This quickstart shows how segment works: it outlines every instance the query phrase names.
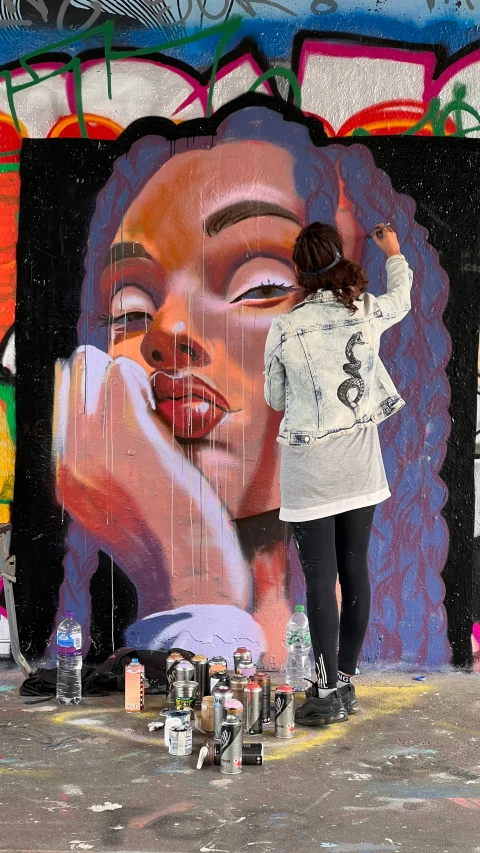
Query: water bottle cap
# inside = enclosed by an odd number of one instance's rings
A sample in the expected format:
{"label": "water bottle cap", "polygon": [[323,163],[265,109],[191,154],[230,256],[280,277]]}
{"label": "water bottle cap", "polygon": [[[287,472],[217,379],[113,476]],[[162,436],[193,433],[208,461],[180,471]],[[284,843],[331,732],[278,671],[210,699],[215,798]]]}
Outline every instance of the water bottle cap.
{"label": "water bottle cap", "polygon": [[65,618],[70,618],[71,620],[74,616],[74,611],[65,611]]}
{"label": "water bottle cap", "polygon": [[134,664],[138,664],[139,662],[138,658],[134,658],[136,657],[132,658],[131,663]]}
{"label": "water bottle cap", "polygon": [[295,612],[304,612],[305,609],[304,605],[296,605],[295,608]]}

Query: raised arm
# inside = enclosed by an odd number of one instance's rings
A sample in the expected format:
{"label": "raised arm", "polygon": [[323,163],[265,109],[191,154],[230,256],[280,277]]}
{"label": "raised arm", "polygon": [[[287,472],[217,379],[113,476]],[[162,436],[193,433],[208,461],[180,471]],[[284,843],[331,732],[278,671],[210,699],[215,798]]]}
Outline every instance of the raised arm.
{"label": "raised arm", "polygon": [[376,244],[386,254],[387,292],[376,298],[376,304],[381,313],[381,320],[382,332],[404,318],[411,308],[410,292],[412,285],[413,274],[405,258],[401,253],[399,242],[396,233],[389,227],[381,224],[376,227],[372,236]]}

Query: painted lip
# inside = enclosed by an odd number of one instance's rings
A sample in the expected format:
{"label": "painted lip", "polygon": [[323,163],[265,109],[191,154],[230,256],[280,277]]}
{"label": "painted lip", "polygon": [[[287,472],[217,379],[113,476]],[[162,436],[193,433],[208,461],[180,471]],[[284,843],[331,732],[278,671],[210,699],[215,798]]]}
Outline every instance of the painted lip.
{"label": "painted lip", "polygon": [[200,439],[204,437],[215,428],[230,410],[228,403],[223,396],[197,377],[190,374],[174,375],[162,371],[158,371],[151,376],[151,382],[157,409],[163,420],[171,426],[175,436],[186,439]]}

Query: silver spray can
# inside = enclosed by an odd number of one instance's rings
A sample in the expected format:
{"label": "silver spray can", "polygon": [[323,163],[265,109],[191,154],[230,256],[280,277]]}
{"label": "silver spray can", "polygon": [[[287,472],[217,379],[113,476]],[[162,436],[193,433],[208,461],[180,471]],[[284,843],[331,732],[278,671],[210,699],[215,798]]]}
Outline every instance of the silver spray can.
{"label": "silver spray can", "polygon": [[198,685],[196,696],[196,703],[200,704],[203,697],[208,694],[209,687],[208,680],[208,661],[205,655],[198,654],[192,658],[192,662],[195,671],[194,680],[197,681]]}
{"label": "silver spray can", "polygon": [[251,681],[246,686],[244,690],[244,712],[243,716],[244,726],[244,731],[246,734],[255,735],[262,733],[262,689],[257,682]]}
{"label": "silver spray can", "polygon": [[234,698],[230,699],[224,701],[223,717],[224,719],[228,716],[232,716],[238,718],[243,725],[243,704],[239,701]]}
{"label": "silver spray can", "polygon": [[242,772],[242,725],[240,720],[236,717],[228,715],[223,722],[221,728],[220,753],[220,771],[225,774],[232,775]]}
{"label": "silver spray can", "polygon": [[219,664],[223,664],[223,668],[228,669],[227,662],[226,658],[224,656],[220,655],[216,655],[209,659],[208,663],[210,668],[211,665]]}
{"label": "silver spray can", "polygon": [[255,673],[255,680],[259,683],[262,688],[262,723],[269,723],[271,718],[270,714],[271,696],[271,681],[270,676],[266,673]]}
{"label": "silver spray can", "polygon": [[233,698],[233,694],[230,688],[219,683],[214,689],[212,693],[214,701],[214,730],[213,734],[214,740],[220,741],[221,736],[221,730],[223,719],[223,713],[225,701]]}
{"label": "silver spray can", "polygon": [[175,673],[175,681],[193,681],[194,677],[194,668],[193,664],[186,660],[180,660],[175,667],[174,671]]}
{"label": "silver spray can", "polygon": [[209,666],[209,686],[210,694],[213,695],[213,690],[219,683],[223,683],[225,686],[229,686],[229,680],[228,673],[227,669],[220,662],[219,664],[213,664]]}
{"label": "silver spray can", "polygon": [[275,694],[275,737],[282,738],[293,738],[295,730],[295,718],[294,714],[295,704],[295,692],[292,686],[285,684],[277,688]]}
{"label": "silver spray can", "polygon": [[177,665],[179,661],[183,660],[181,654],[177,652],[173,652],[169,654],[166,660],[167,691],[172,701],[174,701],[174,692],[173,683],[177,680],[175,671]]}
{"label": "silver spray can", "polygon": [[232,689],[234,698],[239,701],[243,704],[244,698],[244,689],[248,682],[248,678],[245,676],[237,674],[230,676],[230,688]]}
{"label": "silver spray can", "polygon": [[252,663],[252,655],[250,651],[245,647],[240,647],[233,653],[234,672],[238,674],[238,667],[243,663],[247,666]]}

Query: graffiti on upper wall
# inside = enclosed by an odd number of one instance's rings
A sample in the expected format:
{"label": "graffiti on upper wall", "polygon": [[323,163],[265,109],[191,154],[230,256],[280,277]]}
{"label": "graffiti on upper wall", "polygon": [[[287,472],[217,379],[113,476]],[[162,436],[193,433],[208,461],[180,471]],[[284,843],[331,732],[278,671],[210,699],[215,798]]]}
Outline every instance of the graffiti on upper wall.
{"label": "graffiti on upper wall", "polygon": [[[425,0],[424,8],[406,1],[403,13],[419,26],[408,35],[418,43],[393,42],[385,13],[392,3],[380,4],[371,35],[364,25],[371,3],[350,0],[312,3],[233,0],[218,4],[189,0],[174,8],[166,1],[126,0],[120,9],[114,0],[68,0],[56,5],[43,0],[0,0],[0,42],[11,52],[16,26],[27,49],[0,70],[0,338],[14,327],[16,287],[16,250],[20,189],[19,172],[23,139],[116,141],[135,120],[162,116],[181,126],[192,120],[206,120],[249,91],[300,107],[304,115],[318,120],[331,143],[326,165],[337,175],[317,216],[353,218],[357,228],[367,228],[366,213],[377,219],[388,214],[377,201],[369,200],[351,176],[359,163],[380,197],[392,192],[388,178],[354,149],[335,148],[335,140],[409,136],[475,138],[480,135],[480,48],[466,36],[473,3],[452,6]],[[205,316],[214,328],[224,321],[218,304],[204,302],[200,334],[196,298],[184,293],[172,311],[186,330],[185,357],[196,333],[203,367],[211,345],[216,355],[210,372],[197,377],[201,395],[189,386],[189,402],[157,409],[156,430],[167,425],[176,442],[154,467],[158,450],[149,455],[149,470],[136,495],[132,460],[142,456],[139,450],[95,479],[95,459],[84,476],[94,490],[105,477],[118,500],[102,523],[74,505],[81,491],[72,479],[71,439],[65,440],[61,503],[73,521],[65,532],[64,582],[59,584],[61,605],[72,604],[79,611],[88,637],[101,570],[98,553],[106,555],[125,583],[115,602],[120,639],[134,638],[141,643],[164,642],[171,627],[190,613],[189,631],[208,636],[206,608],[216,606],[220,625],[237,624],[234,634],[265,650],[270,663],[282,663],[281,637],[287,612],[303,591],[285,529],[268,518],[269,535],[257,538],[260,514],[278,509],[277,461],[265,458],[274,427],[267,416],[255,418],[256,435],[252,435],[253,411],[264,412],[256,369],[249,361],[262,350],[267,312],[255,305],[255,329],[249,328],[249,305],[242,299],[228,321],[229,344],[221,357],[221,341],[205,330]],[[448,283],[436,261],[436,276],[424,283],[435,290],[436,313],[422,322],[436,324],[434,336],[439,353],[434,370],[440,386],[431,466],[413,441],[410,457],[400,461],[394,427],[385,430],[394,494],[408,493],[415,508],[409,553],[423,591],[409,602],[411,575],[395,561],[392,535],[400,510],[394,501],[378,512],[372,550],[375,608],[365,655],[370,660],[409,660],[437,665],[449,659],[441,576],[448,550],[448,531],[440,513],[446,499],[445,487],[439,478],[448,430],[448,385],[444,375],[449,343],[440,315],[448,297]],[[146,393],[151,365],[143,354],[150,331],[116,329],[111,322],[115,307],[108,306],[106,323],[94,333],[80,326],[77,348],[110,329],[112,339],[88,351],[100,396],[112,373],[110,359],[127,355],[129,375],[120,379],[128,393]],[[9,520],[14,484],[15,430],[14,367],[6,336],[1,354],[6,382],[0,386],[0,520]],[[430,414],[432,376],[422,360],[425,348],[420,325],[402,333],[410,337],[404,363],[390,350],[391,368],[401,387],[414,386],[417,404]],[[157,142],[156,166],[137,167],[136,186],[156,179],[163,192],[182,185],[182,153],[160,163],[163,143]],[[165,530],[142,517],[160,483],[166,483]],[[192,142],[193,183],[183,203],[195,207],[197,183],[202,193],[211,183]],[[424,37],[428,27],[445,19],[459,23],[458,35],[448,34],[448,48]],[[125,450],[130,424],[112,411],[92,415],[116,425],[110,440]],[[82,374],[81,352],[64,356],[62,388]],[[120,159],[105,190],[98,186],[98,199],[109,199],[123,179]],[[205,397],[213,374],[231,413]],[[112,523],[124,510],[125,540],[111,541]],[[233,116],[223,127],[239,128],[238,145],[254,142]],[[275,282],[274,270],[257,270],[256,288]],[[421,470],[423,501],[410,483],[412,465]],[[99,230],[99,209],[86,242],[90,258]],[[223,159],[223,129],[208,156]],[[127,580],[134,605],[121,615]],[[432,251],[419,229],[414,232],[422,253]],[[418,385],[411,379],[410,348],[414,347]],[[182,210],[174,210],[177,230],[187,228]],[[396,194],[389,196],[400,209],[412,203]],[[291,141],[285,146],[295,165],[299,151]],[[191,576],[197,545],[201,571]],[[143,449],[147,424],[136,423]],[[222,184],[221,164],[214,164],[215,181]],[[265,34],[255,31],[254,22],[264,20]],[[282,33],[289,32],[290,48],[282,47]],[[194,248],[193,235],[185,233],[181,239]],[[56,603],[53,599],[47,620],[55,617]],[[302,136],[293,121],[292,140]],[[126,477],[129,487],[124,495],[119,485]],[[135,233],[124,245],[140,243]],[[228,451],[221,450],[226,428]],[[129,196],[129,209],[141,203]],[[62,424],[68,423],[68,410],[62,411]],[[139,208],[138,222],[149,212]],[[305,146],[312,159],[312,141]]]}

